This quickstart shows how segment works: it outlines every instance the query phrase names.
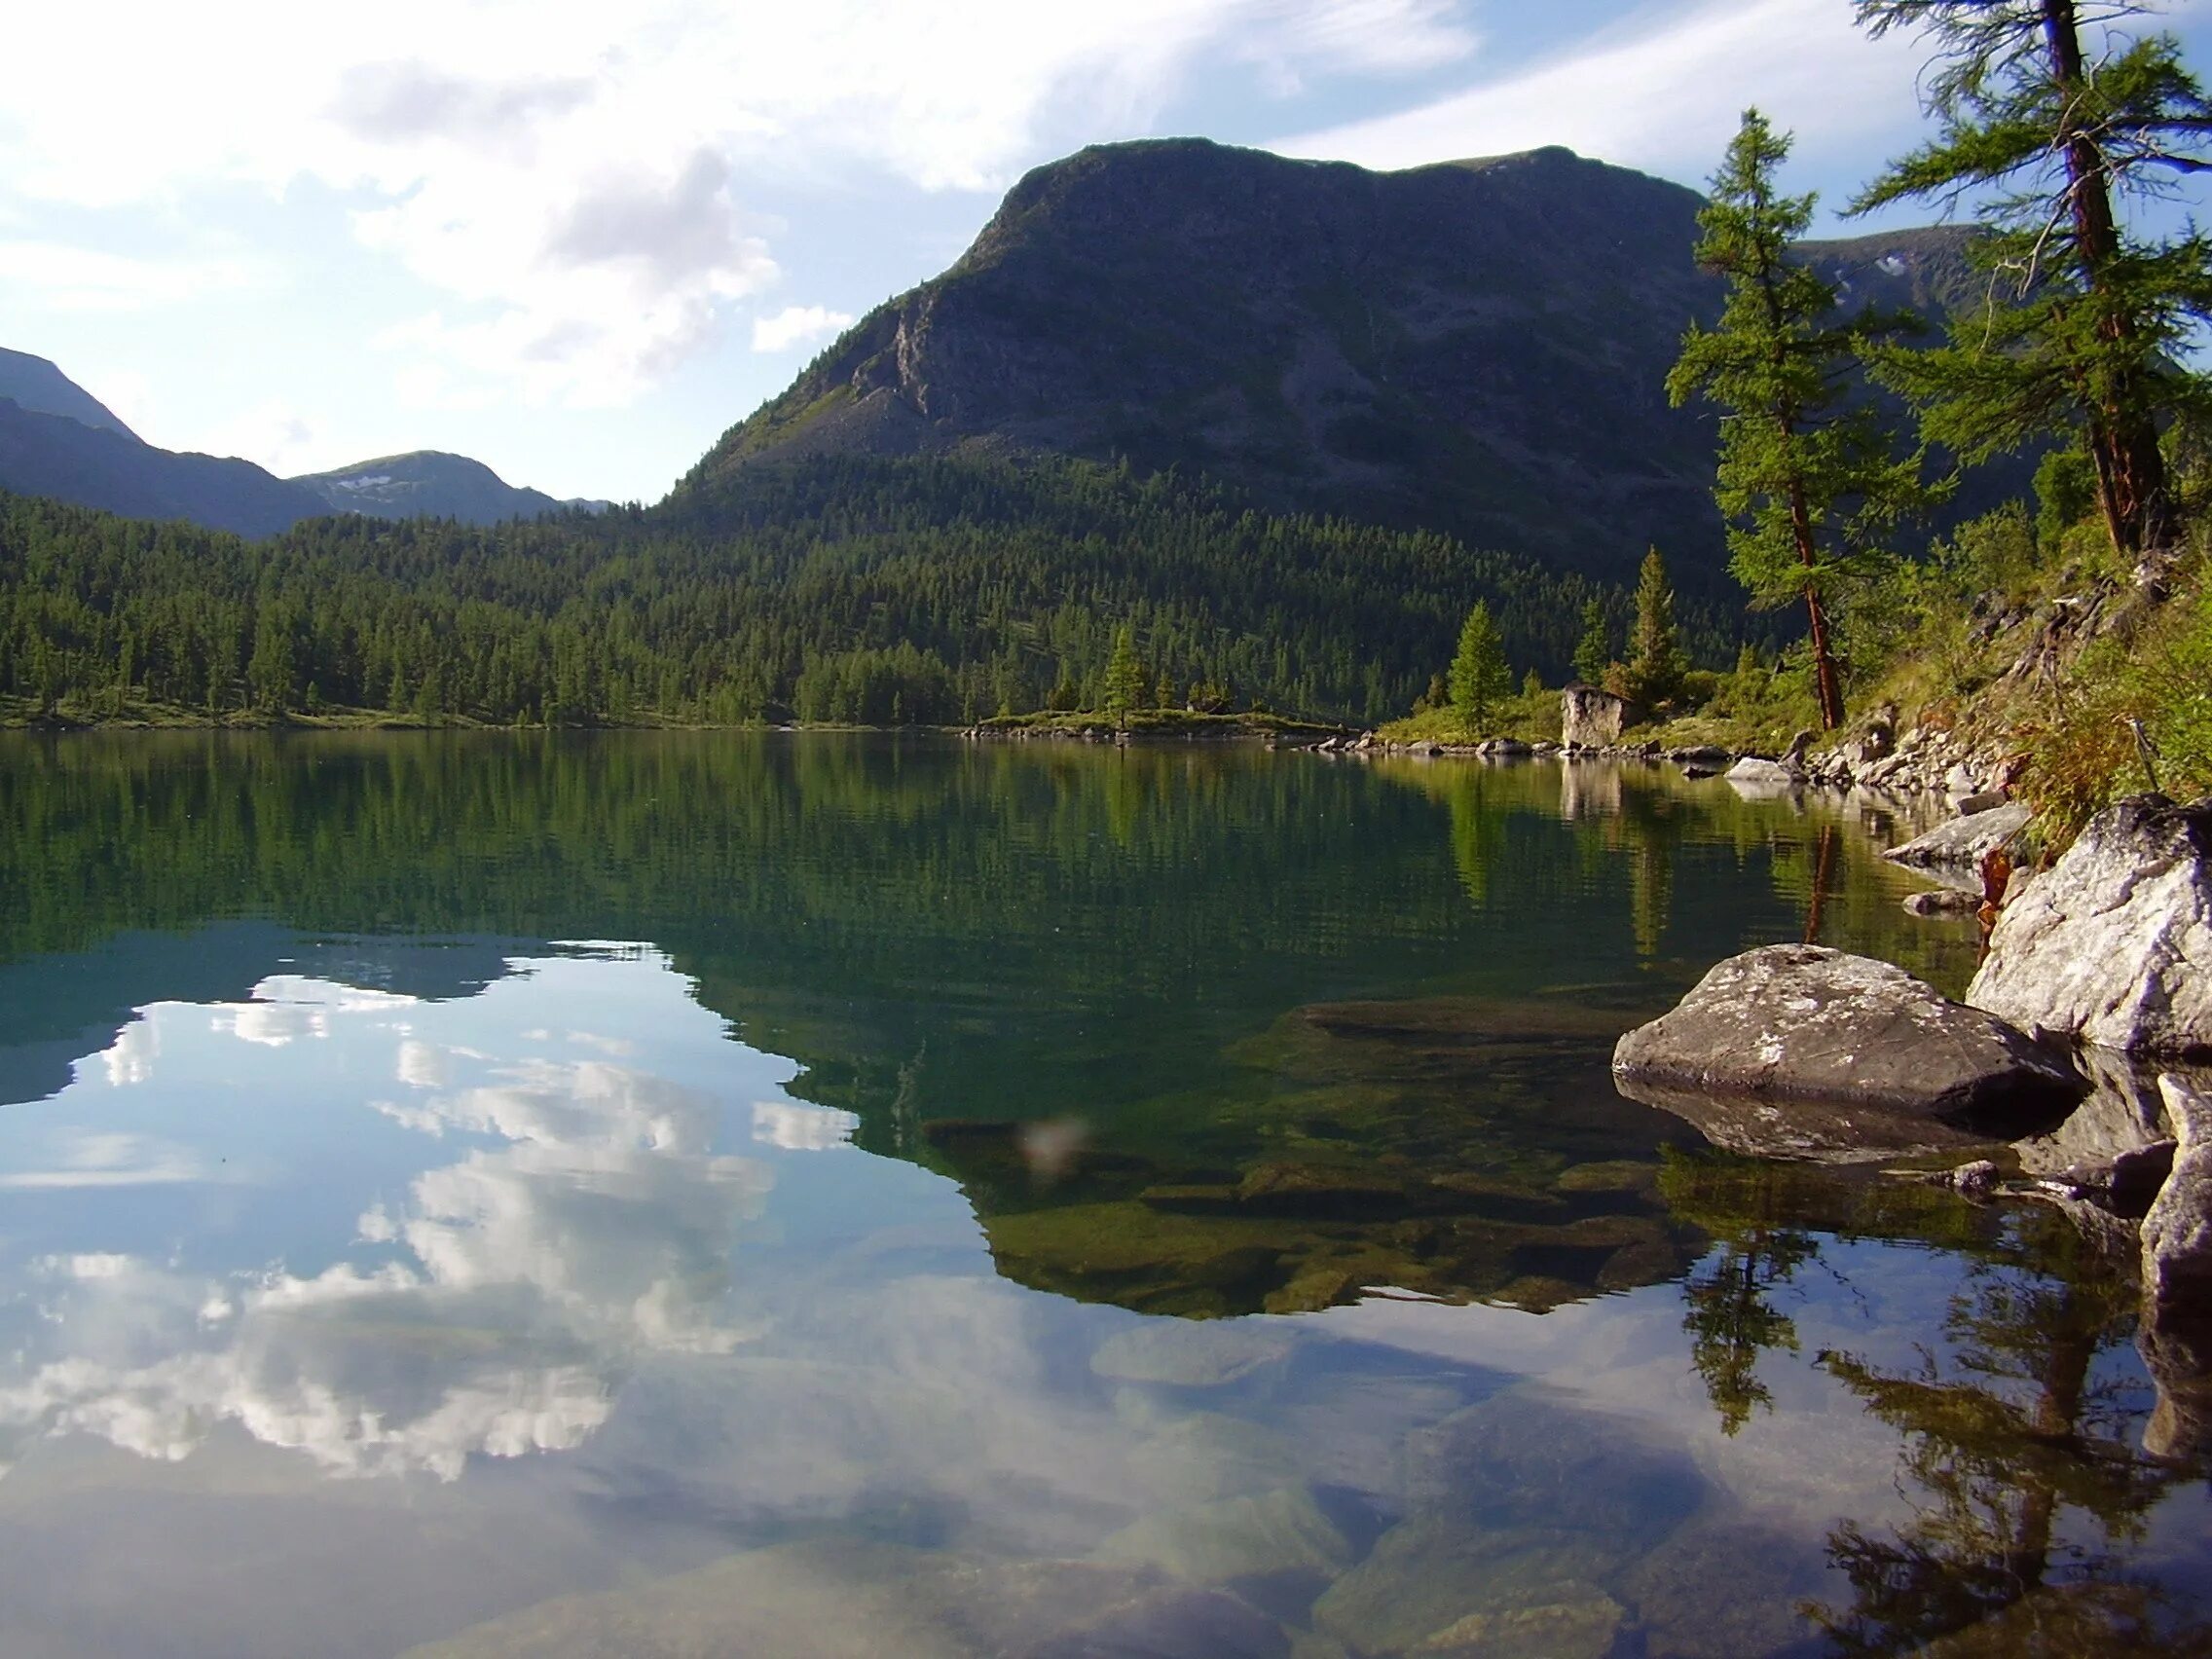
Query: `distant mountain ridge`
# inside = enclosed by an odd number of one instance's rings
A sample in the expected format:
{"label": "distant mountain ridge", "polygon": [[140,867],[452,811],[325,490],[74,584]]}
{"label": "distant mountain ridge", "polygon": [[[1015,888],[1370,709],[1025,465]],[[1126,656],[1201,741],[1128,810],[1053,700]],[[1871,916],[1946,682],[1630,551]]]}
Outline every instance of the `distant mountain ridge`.
{"label": "distant mountain ridge", "polygon": [[61,416],[96,429],[102,429],[137,441],[137,436],[119,417],[66,377],[52,360],[0,347],[0,399],[7,399],[30,413]]}
{"label": "distant mountain ridge", "polygon": [[443,452],[419,451],[369,460],[339,469],[295,477],[292,482],[311,491],[331,510],[396,519],[419,517],[452,518],[482,526],[573,508],[602,511],[608,503],[578,498],[563,501],[535,489],[509,485],[488,466],[469,458]]}
{"label": "distant mountain ridge", "polygon": [[86,424],[71,417],[29,410],[11,400],[0,400],[0,488],[140,519],[183,521],[250,537],[268,536],[327,510],[317,497],[243,460],[161,450],[125,432]]}
{"label": "distant mountain ridge", "polygon": [[441,517],[483,526],[569,509],[605,510],[608,502],[578,498],[563,501],[536,490],[509,486],[485,464],[462,456],[431,451],[411,452],[286,481],[244,460],[166,451],[146,443],[47,358],[0,348],[0,489],[139,518],[189,522],[252,537],[272,535],[300,521],[338,512],[384,518]]}
{"label": "distant mountain ridge", "polygon": [[[1694,262],[1696,192],[1556,148],[1387,173],[1177,138],[1094,147],[1024,176],[966,253],[942,275],[872,311],[774,399],[730,429],[677,490],[708,495],[761,463],[804,455],[1049,452],[1218,475],[1260,505],[1427,529],[1613,580],[1629,580],[1648,544],[1663,547],[1687,587],[1727,593],[1713,484],[1716,424],[1709,409],[1671,409],[1662,387],[1688,321],[1716,315],[1722,287]],[[1849,282],[1846,305],[1941,304],[1968,281],[1967,230],[1941,228],[1806,244],[1805,253]]]}

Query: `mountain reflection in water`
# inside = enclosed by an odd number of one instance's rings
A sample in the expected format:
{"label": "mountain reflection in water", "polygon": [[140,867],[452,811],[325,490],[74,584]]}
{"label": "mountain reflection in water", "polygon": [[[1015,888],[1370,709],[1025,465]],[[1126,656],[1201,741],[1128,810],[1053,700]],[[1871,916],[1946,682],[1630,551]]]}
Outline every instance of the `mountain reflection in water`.
{"label": "mountain reflection in water", "polygon": [[2136,1347],[2132,1283],[2053,1211],[1975,1207],[1936,1188],[1726,1157],[1609,1087],[1609,1044],[1731,949],[1803,934],[1898,957],[1956,989],[1972,934],[1908,919],[1852,807],[1748,801],[1649,769],[1332,763],[1321,757],[774,737],[10,740],[0,757],[0,1652],[639,1653],[1753,1655],[2212,1652],[2203,1471],[2142,1452],[2157,1397]]}

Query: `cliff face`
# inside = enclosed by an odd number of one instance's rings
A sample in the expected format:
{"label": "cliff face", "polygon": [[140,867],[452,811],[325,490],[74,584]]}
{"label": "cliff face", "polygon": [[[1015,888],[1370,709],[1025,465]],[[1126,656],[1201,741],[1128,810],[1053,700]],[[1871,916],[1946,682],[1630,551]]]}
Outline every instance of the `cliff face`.
{"label": "cliff face", "polygon": [[[1720,287],[1694,266],[1694,192],[1557,149],[1386,174],[1174,139],[1094,148],[1032,172],[1014,189],[968,253],[941,276],[875,310],[774,400],[726,434],[682,487],[700,490],[764,459],[816,452],[901,454],[973,448],[1059,452],[1218,475],[1263,505],[1444,529],[1466,540],[1625,580],[1650,543],[1668,550],[1691,590],[1720,581],[1720,529],[1710,496],[1715,426],[1706,411],[1669,409],[1661,387],[1687,321],[1716,313]],[[1936,292],[1951,281],[1962,235],[1922,232],[1817,246],[1821,259],[1856,276],[1854,300]]]}

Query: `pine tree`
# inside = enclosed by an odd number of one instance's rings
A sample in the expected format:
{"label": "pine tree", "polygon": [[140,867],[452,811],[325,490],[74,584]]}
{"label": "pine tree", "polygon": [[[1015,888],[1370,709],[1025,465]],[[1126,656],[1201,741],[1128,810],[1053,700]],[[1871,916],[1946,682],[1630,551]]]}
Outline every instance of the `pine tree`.
{"label": "pine tree", "polygon": [[1466,616],[1448,677],[1452,706],[1469,732],[1480,730],[1496,702],[1510,693],[1511,680],[1501,638],[1486,603],[1478,602]]}
{"label": "pine tree", "polygon": [[1120,726],[1125,725],[1128,716],[1139,704],[1144,694],[1146,676],[1136,656],[1130,628],[1124,624],[1117,633],[1112,654],[1103,677],[1100,702],[1101,710]]}
{"label": "pine tree", "polygon": [[[2162,416],[2212,407],[2204,377],[2180,368],[2194,329],[2212,313],[2212,240],[2194,228],[2160,239],[2129,229],[2120,205],[2171,195],[2175,180],[2212,166],[2212,105],[2182,64],[2173,35],[2112,39],[2099,56],[2085,54],[2077,0],[1859,0],[1858,18],[1873,36],[1916,26],[1936,49],[1925,95],[1939,135],[1893,164],[1852,203],[1854,214],[1910,198],[1955,204],[1995,191],[1975,258],[1991,274],[1986,305],[1955,319],[1949,344],[1927,351],[1885,350],[1877,359],[1878,376],[1920,405],[1927,434],[1972,461],[2055,431],[2077,431],[2093,464],[2096,498],[2115,550],[2127,557],[2171,545],[2178,526],[2157,436]],[[2147,8],[2124,0],[2100,0],[2088,21],[2105,24]]]}
{"label": "pine tree", "polygon": [[1636,621],[1629,666],[1633,697],[1648,707],[1671,698],[1678,692],[1686,666],[1678,645],[1674,595],[1667,579],[1663,560],[1656,548],[1651,548],[1642,562],[1636,598]]}
{"label": "pine tree", "polygon": [[1844,720],[1840,674],[1831,644],[1828,608],[1837,581],[1866,561],[1875,538],[1921,499],[1918,454],[1899,461],[1872,409],[1844,400],[1851,371],[1867,339],[1895,319],[1836,317],[1834,286],[1788,255],[1811,222],[1815,198],[1778,196],[1774,178],[1790,146],[1754,108],[1746,112],[1699,218],[1698,259],[1729,281],[1729,294],[1715,328],[1691,327],[1666,387],[1677,405],[1699,393],[1725,410],[1714,497],[1728,525],[1731,569],[1758,608],[1801,600],[1806,605],[1821,722],[1832,730]]}
{"label": "pine tree", "polygon": [[1610,633],[1603,604],[1596,598],[1585,603],[1581,618],[1582,632],[1573,653],[1573,670],[1578,679],[1590,685],[1601,684],[1612,660]]}

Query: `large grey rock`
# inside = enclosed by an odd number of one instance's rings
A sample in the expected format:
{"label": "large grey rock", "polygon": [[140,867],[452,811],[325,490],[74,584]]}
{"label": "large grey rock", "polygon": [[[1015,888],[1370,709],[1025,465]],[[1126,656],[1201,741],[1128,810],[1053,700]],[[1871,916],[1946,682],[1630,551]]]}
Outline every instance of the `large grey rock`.
{"label": "large grey rock", "polygon": [[1635,703],[1598,687],[1575,682],[1562,690],[1562,737],[1564,744],[1601,747],[1616,743],[1625,729],[1641,721],[1643,713]]}
{"label": "large grey rock", "polygon": [[1717,964],[1673,1012],[1625,1035],[1616,1047],[1612,1067],[1623,1093],[1688,1118],[1720,1146],[1756,1155],[1854,1159],[1972,1145],[1991,1135],[2026,1133],[2055,1123],[2084,1089],[2065,1058],[1997,1018],[1951,1002],[1893,965],[1817,946],[1774,944]]}
{"label": "large grey rock", "polygon": [[2016,841],[2030,821],[2031,811],[2025,804],[2012,803],[1950,819],[1917,837],[1882,854],[1886,859],[1914,867],[1974,871],[1988,853],[2008,847]]}
{"label": "large grey rock", "polygon": [[2098,814],[2060,861],[2002,910],[1985,960],[1970,986],[1967,1002],[2023,1027],[2052,1032],[2132,1053],[2176,1056],[2212,1052],[2212,798],[2180,807],[2159,795],[2138,795]]}

